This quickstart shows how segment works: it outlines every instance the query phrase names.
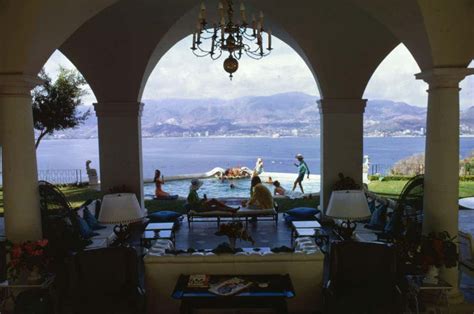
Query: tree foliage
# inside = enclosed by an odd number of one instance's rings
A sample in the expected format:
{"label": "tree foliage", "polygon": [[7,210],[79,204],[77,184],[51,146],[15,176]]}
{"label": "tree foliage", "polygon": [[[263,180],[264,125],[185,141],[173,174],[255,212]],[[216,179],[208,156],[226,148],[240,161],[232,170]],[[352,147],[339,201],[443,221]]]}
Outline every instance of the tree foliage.
{"label": "tree foliage", "polygon": [[34,128],[40,132],[35,144],[37,149],[41,140],[47,135],[51,135],[56,131],[75,128],[84,122],[90,114],[90,109],[85,112],[80,112],[77,107],[82,104],[81,97],[86,94],[83,88],[86,82],[78,71],[67,69],[60,66],[59,75],[54,83],[43,68],[38,76],[44,81],[44,84],[36,88],[33,92],[33,110]]}
{"label": "tree foliage", "polygon": [[473,175],[474,173],[474,151],[471,151],[469,155],[465,158],[460,161],[460,175],[466,176]]}
{"label": "tree foliage", "polygon": [[424,164],[425,158],[424,154],[416,154],[411,156],[404,159],[400,160],[391,168],[390,173],[392,175],[401,175],[412,176],[424,173]]}

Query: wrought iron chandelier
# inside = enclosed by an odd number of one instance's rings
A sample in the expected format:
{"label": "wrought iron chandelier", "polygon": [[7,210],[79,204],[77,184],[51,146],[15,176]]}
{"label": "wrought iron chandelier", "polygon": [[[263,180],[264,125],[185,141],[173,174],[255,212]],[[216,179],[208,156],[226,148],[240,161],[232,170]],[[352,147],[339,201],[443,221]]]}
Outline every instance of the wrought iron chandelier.
{"label": "wrought iron chandelier", "polygon": [[[230,55],[224,61],[223,66],[225,71],[229,73],[230,80],[233,76],[233,73],[237,71],[239,64],[238,62],[244,53],[248,56],[257,60],[269,55],[272,49],[271,42],[271,30],[266,31],[263,26],[264,14],[260,12],[258,21],[253,14],[250,24],[247,21],[246,11],[243,3],[240,4],[240,15],[241,21],[238,20],[234,21],[233,0],[227,0],[227,9],[225,10],[222,2],[219,2],[218,7],[220,22],[210,25],[206,20],[206,8],[203,2],[201,4],[196,27],[196,31],[193,35],[193,40],[191,49],[196,56],[201,57],[211,56],[212,60],[216,60],[220,58],[225,51]],[[268,46],[264,49],[263,33],[267,33],[266,40]],[[208,47],[203,47],[205,41]]]}

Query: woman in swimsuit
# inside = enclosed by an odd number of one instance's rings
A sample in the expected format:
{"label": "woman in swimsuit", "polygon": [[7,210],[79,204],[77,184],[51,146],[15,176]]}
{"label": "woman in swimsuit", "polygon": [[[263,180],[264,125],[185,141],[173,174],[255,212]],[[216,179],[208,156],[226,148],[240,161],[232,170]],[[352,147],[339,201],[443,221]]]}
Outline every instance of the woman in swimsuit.
{"label": "woman in swimsuit", "polygon": [[164,184],[164,180],[161,176],[161,174],[160,170],[156,169],[155,172],[154,180],[156,188],[155,191],[155,197],[158,198],[169,197],[169,193],[163,191],[161,186]]}

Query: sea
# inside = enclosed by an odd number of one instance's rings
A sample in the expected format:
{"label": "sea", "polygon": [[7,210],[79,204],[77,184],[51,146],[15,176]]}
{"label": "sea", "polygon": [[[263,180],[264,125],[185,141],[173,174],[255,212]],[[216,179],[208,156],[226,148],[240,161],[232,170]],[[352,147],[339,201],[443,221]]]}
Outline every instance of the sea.
{"label": "sea", "polygon": [[[264,170],[270,172],[296,172],[294,156],[298,153],[303,154],[312,174],[320,174],[320,137],[282,137],[278,138],[260,137],[194,137],[192,138],[142,138],[143,156],[143,168],[144,178],[152,178],[155,169],[160,169],[164,176],[206,172],[215,167],[245,167],[253,168],[258,157],[264,159]],[[81,169],[85,177],[85,161],[92,160],[91,167],[99,169],[98,139],[58,139],[56,140],[43,140],[37,151],[38,170]],[[365,137],[364,142],[364,154],[369,156],[371,164],[386,168],[391,166],[399,160],[415,154],[423,153],[425,149],[425,137]],[[460,137],[460,158],[464,158],[474,150],[474,137]],[[342,147],[341,153],[345,152]]]}

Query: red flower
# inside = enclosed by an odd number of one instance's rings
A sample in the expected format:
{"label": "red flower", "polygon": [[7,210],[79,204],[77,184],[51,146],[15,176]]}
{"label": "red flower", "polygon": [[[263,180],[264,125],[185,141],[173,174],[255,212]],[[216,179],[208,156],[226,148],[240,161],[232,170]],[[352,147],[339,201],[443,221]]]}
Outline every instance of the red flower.
{"label": "red flower", "polygon": [[11,252],[12,259],[16,259],[20,258],[21,254],[22,254],[22,250],[21,246],[17,245],[14,245]]}
{"label": "red flower", "polygon": [[37,244],[41,247],[46,247],[48,243],[48,240],[46,239],[41,240],[37,241]]}
{"label": "red flower", "polygon": [[40,249],[36,250],[34,250],[31,255],[36,256],[41,256],[43,253],[44,252]]}

